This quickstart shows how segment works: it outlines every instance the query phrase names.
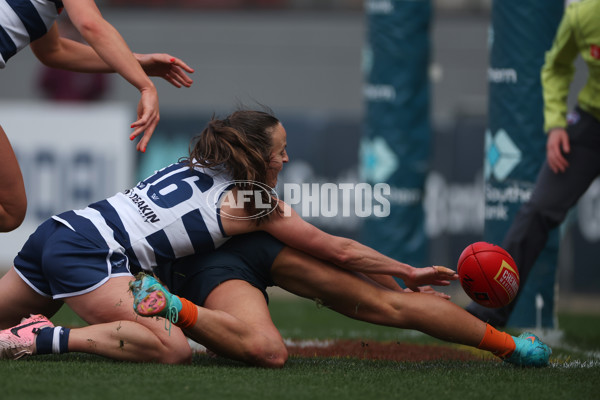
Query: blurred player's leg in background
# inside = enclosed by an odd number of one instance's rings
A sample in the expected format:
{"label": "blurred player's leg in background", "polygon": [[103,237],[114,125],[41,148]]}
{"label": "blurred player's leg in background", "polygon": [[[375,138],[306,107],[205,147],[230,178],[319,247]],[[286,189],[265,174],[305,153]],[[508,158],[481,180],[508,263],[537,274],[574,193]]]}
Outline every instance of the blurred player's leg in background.
{"label": "blurred player's leg in background", "polygon": [[0,125],[0,232],[7,232],[16,229],[22,222],[25,217],[27,206],[27,202],[25,188],[21,171],[12,147],[2,127]]}

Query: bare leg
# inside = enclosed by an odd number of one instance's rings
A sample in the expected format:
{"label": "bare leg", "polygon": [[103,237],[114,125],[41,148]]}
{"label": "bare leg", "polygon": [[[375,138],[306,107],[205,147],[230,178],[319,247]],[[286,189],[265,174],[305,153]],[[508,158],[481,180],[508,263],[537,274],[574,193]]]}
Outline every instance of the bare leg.
{"label": "bare leg", "polygon": [[25,188],[21,171],[16,157],[9,141],[2,127],[0,125],[0,225],[0,232],[7,232],[16,229],[22,222],[25,217],[27,206],[27,202]]}
{"label": "bare leg", "polygon": [[69,350],[96,354],[120,360],[144,362],[150,361],[166,363],[185,363],[191,361],[191,350],[182,330],[172,325],[170,332],[165,329],[165,320],[161,318],[145,318],[137,316],[133,310],[133,298],[128,288],[129,283],[134,277],[114,277],[103,285],[91,292],[83,295],[66,298],[65,302],[90,325],[86,327],[71,330],[69,341]]}
{"label": "bare leg", "polygon": [[326,306],[352,318],[378,324],[400,328],[417,330],[443,340],[477,347],[485,334],[486,324],[453,303],[431,294],[396,292],[370,283],[356,275],[286,246],[277,257],[271,270],[274,281],[281,287],[297,295],[311,299],[318,299]]}
{"label": "bare leg", "polygon": [[[168,363],[185,363],[191,361],[191,350],[181,330],[173,325],[170,334],[165,328],[164,319],[138,317],[133,310],[133,298],[128,289],[128,284],[132,277],[116,277],[90,293],[65,299],[66,303],[82,318],[92,325],[81,328],[71,329],[68,346],[70,351],[86,352],[120,360],[141,362],[152,361]],[[0,328],[5,329],[18,324],[22,318],[34,314],[42,314],[50,318],[58,310],[63,303],[40,295],[25,283],[12,267],[0,280],[0,319]]]}
{"label": "bare leg", "polygon": [[3,293],[0,297],[0,329],[5,329],[18,324],[23,317],[29,317],[30,314],[42,314],[48,317],[53,316],[63,304],[62,301],[58,301],[41,295],[36,292],[22,280],[12,267],[0,280],[0,293]]}
{"label": "bare leg", "polygon": [[279,332],[272,322],[265,299],[260,291],[245,281],[237,280],[228,280],[214,289],[207,298],[203,307],[198,307],[198,321],[194,327],[186,331],[190,337],[206,346],[216,353],[226,357],[246,362],[250,364],[265,367],[278,368],[284,366],[288,355],[286,347]]}
{"label": "bare leg", "polygon": [[[69,351],[95,354],[118,360],[137,362],[155,362],[177,364],[191,362],[191,351],[186,340],[182,341],[175,335],[176,327],[172,327],[170,335],[174,336],[173,345],[161,342],[162,338],[158,337],[154,331],[139,323],[131,321],[122,320],[113,322],[90,325],[82,328],[72,329],[69,338]],[[163,320],[152,320],[159,323],[159,328],[168,333],[165,329]],[[180,348],[173,348],[174,343],[179,343]],[[189,350],[190,354],[186,354]]]}

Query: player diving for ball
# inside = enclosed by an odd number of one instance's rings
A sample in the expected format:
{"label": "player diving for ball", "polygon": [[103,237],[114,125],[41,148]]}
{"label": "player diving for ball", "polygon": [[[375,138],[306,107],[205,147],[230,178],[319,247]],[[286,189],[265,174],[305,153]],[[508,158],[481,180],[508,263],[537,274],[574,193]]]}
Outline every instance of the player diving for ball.
{"label": "player diving for ball", "polygon": [[[327,234],[305,221],[274,197],[262,190],[263,204],[270,204],[270,213],[261,212],[252,201],[241,207],[220,201],[225,197],[266,185],[274,187],[283,165],[288,162],[286,131],[280,121],[269,112],[240,110],[223,119],[212,119],[193,145],[187,159],[163,169],[126,191],[81,210],[65,212],[45,221],[29,239],[16,257],[14,266],[0,281],[0,329],[0,353],[5,359],[52,352],[83,351],[128,361],[189,362],[192,356],[185,334],[218,353],[257,366],[282,367],[287,359],[286,347],[269,314],[263,288],[274,283],[301,296],[318,299],[328,306],[351,317],[393,327],[419,330],[436,338],[488,350],[505,361],[519,365],[547,366],[551,350],[535,336],[513,337],[486,324],[424,285],[446,285],[458,275],[446,267],[413,268],[352,240]],[[64,302],[91,325],[73,330],[54,326],[40,314],[53,315]],[[172,286],[202,306],[172,295],[151,277],[144,275],[136,282],[131,274],[154,270],[165,275],[184,274],[184,281]],[[146,316],[166,316],[170,320],[139,317],[134,311],[134,295],[136,311]],[[393,277],[401,279],[409,290],[403,290]],[[168,321],[175,323],[170,331],[164,328]],[[20,337],[11,333],[18,328]]]}

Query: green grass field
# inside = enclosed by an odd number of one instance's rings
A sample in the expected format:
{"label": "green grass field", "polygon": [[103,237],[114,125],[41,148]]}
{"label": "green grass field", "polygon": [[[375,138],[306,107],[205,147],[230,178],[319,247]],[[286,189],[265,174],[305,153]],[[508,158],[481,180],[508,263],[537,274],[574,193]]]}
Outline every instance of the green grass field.
{"label": "green grass field", "polygon": [[[41,356],[19,361],[0,360],[0,399],[111,399],[115,398],[132,399],[372,399],[397,398],[420,399],[600,399],[598,381],[600,374],[600,315],[561,314],[558,319],[563,336],[558,344],[553,344],[552,366],[540,369],[517,368],[486,358],[470,362],[447,361],[409,362],[361,360],[341,357],[329,358],[309,358],[291,357],[286,367],[280,370],[271,370],[249,367],[237,362],[197,355],[192,365],[176,366],[116,362],[95,356],[72,353],[60,356]],[[376,326],[348,319],[304,300],[272,299],[271,306],[273,318],[285,338],[306,339],[358,338],[363,340],[394,341],[413,343],[439,344],[443,342],[412,332]],[[80,320],[64,307],[52,320],[56,323],[70,326],[81,324]]]}

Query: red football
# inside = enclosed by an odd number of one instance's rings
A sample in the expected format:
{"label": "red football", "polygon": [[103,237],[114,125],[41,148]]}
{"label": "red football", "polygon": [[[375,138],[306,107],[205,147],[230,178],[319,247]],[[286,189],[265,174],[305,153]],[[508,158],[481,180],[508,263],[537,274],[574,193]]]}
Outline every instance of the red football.
{"label": "red football", "polygon": [[492,308],[498,308],[509,304],[514,298],[518,292],[520,280],[518,270],[512,257],[501,247],[485,242],[478,242],[468,245],[459,257],[457,269],[462,287],[469,297],[481,305]]}

